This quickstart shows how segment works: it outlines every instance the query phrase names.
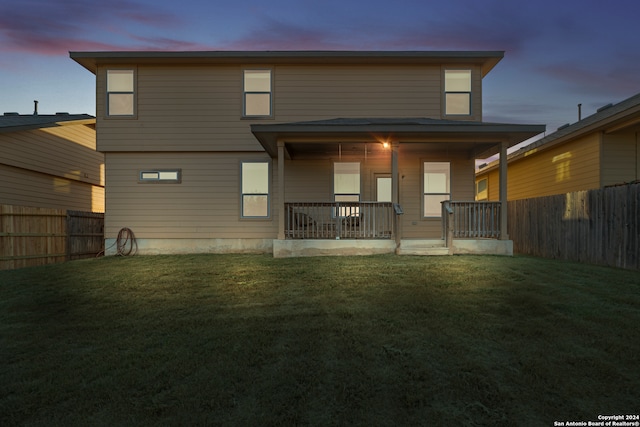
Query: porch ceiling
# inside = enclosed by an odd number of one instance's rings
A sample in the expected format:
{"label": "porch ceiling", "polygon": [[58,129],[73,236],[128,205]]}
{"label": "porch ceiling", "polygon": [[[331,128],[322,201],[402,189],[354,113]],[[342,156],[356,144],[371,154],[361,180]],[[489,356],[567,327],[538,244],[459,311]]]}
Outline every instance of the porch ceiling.
{"label": "porch ceiling", "polygon": [[362,152],[366,150],[369,155],[381,154],[384,149],[381,142],[400,142],[402,151],[450,150],[465,151],[472,155],[489,155],[497,153],[500,142],[507,142],[510,147],[545,131],[545,125],[507,124],[430,119],[426,118],[392,119],[379,118],[369,119],[358,119],[338,119],[304,122],[273,124],[251,124],[251,131],[272,158],[277,158],[277,141],[284,142],[289,156],[293,158],[334,156],[341,150],[343,154],[351,152]]}

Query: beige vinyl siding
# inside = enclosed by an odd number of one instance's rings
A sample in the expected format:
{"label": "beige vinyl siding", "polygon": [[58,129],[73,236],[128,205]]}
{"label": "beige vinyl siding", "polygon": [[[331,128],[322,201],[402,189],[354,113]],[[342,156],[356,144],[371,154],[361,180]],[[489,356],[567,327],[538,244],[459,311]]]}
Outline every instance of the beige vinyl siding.
{"label": "beige vinyl siding", "polygon": [[[510,162],[508,168],[508,200],[514,200],[566,193],[576,191],[599,188],[600,184],[600,134],[592,134],[582,138],[541,151],[532,150],[519,159]],[[497,168],[485,174],[478,175],[477,179],[488,176],[488,200],[499,200],[499,172]]]}
{"label": "beige vinyl siding", "polygon": [[[240,220],[239,168],[241,160],[269,160],[264,153],[208,153],[157,153],[152,158],[142,153],[107,153],[108,172],[106,238],[114,238],[121,228],[130,227],[138,238],[277,238],[277,161],[272,160],[271,218],[264,220]],[[285,200],[289,202],[318,201],[328,202],[333,200],[333,161],[358,161],[361,165],[361,201],[375,200],[374,179],[376,173],[391,173],[390,158],[370,158],[366,160],[360,156],[343,156],[330,159],[297,161],[288,161],[285,167]],[[423,159],[410,154],[401,155],[399,163],[400,177],[400,201],[406,213],[402,216],[405,238],[439,238],[441,234],[441,223],[439,219],[421,219],[421,194],[422,161],[446,161],[451,157],[436,156]],[[456,200],[473,200],[473,161],[462,154],[452,161],[452,198]],[[182,184],[138,183],[138,173],[141,169],[182,169]]]}
{"label": "beige vinyl siding", "polygon": [[[147,65],[132,66],[136,71],[136,118],[107,118],[105,112],[105,76],[108,66],[99,67],[97,77],[97,125],[99,130],[98,149],[107,154],[107,195],[106,238],[114,238],[121,228],[130,227],[139,239],[191,238],[196,239],[276,238],[278,230],[277,160],[272,159],[271,216],[268,220],[240,219],[240,160],[267,160],[268,156],[249,130],[252,123],[280,123],[348,117],[413,117],[442,118],[443,89],[441,81],[443,69],[440,65],[285,65],[254,64],[250,66],[230,65],[151,66]],[[452,197],[457,200],[474,200],[473,162],[466,153],[443,152],[431,157],[416,152],[404,153],[400,147],[400,201],[404,209],[404,236],[439,238],[442,232],[440,219],[422,219],[422,160],[452,161]],[[333,201],[333,161],[359,161],[361,165],[361,201],[375,200],[375,173],[391,174],[390,156],[365,158],[362,152],[344,154],[341,160],[335,153],[322,159],[285,161],[285,201]],[[273,71],[273,117],[264,119],[242,119],[243,69],[265,69]],[[144,169],[182,169],[181,184],[139,184],[137,173]],[[481,120],[481,73],[478,67],[456,64],[456,68],[472,69],[472,116],[455,117],[464,120]]]}
{"label": "beige vinyl siding", "polygon": [[[152,156],[142,153],[108,153],[106,157],[107,167],[107,186],[106,197],[108,214],[105,219],[105,238],[115,238],[119,230],[124,227],[130,228],[138,238],[203,238],[275,238],[277,234],[277,218],[275,214],[277,175],[277,162],[272,162],[271,217],[267,219],[240,219],[240,161],[270,160],[266,153],[221,153],[203,152],[198,153],[157,153]],[[139,170],[182,169],[182,183],[138,183]]]}
{"label": "beige vinyl siding", "polygon": [[[442,91],[440,66],[415,65],[398,66],[392,65],[315,65],[311,66],[293,65],[271,66],[265,64],[248,66],[232,65],[206,66],[132,66],[136,71],[136,118],[106,118],[106,66],[99,67],[97,77],[97,120],[100,131],[97,148],[102,152],[113,151],[254,151],[263,149],[250,132],[251,123],[278,123],[346,117],[418,117],[441,118]],[[273,119],[242,119],[242,78],[244,69],[258,69],[271,68],[273,77]],[[479,68],[469,66],[473,71],[472,99],[474,116],[459,117],[465,120],[481,120],[481,80]]]}
{"label": "beige vinyl siding", "polygon": [[464,153],[456,153],[450,152],[446,154],[418,155],[410,153],[403,153],[401,145],[399,154],[400,194],[400,203],[404,211],[402,218],[402,238],[440,238],[442,234],[442,225],[441,218],[422,218],[423,178],[422,162],[434,162],[447,161],[451,163],[451,199],[458,201],[473,201],[475,192],[474,185],[474,162]]}
{"label": "beige vinyl siding", "polygon": [[103,162],[103,155],[88,147],[95,143],[95,131],[85,126],[77,125],[16,132],[0,133],[0,163],[12,166],[90,183],[96,185],[102,185],[101,166]]}
{"label": "beige vinyl siding", "polygon": [[275,84],[274,88],[275,116],[278,121],[293,121],[318,120],[341,117],[387,117],[391,115],[397,117],[421,117],[440,118],[440,66],[348,66],[328,65],[326,66],[279,66],[274,69]]}
{"label": "beige vinyl siding", "polygon": [[0,167],[2,167],[2,179],[0,189],[2,203],[100,212],[104,211],[104,155],[95,151],[95,130],[87,125],[67,125],[31,130],[0,133]]}
{"label": "beige vinyl siding", "polygon": [[613,134],[607,134],[603,135],[602,186],[612,185],[630,182],[640,179],[639,170],[639,149],[636,137],[636,132],[632,131],[620,132]]}
{"label": "beige vinyl siding", "polygon": [[104,187],[65,178],[0,164],[0,200],[1,204],[75,210],[98,212],[104,212]]}
{"label": "beige vinyl siding", "polygon": [[331,202],[333,199],[333,162],[331,159],[307,160],[285,161],[285,202]]}
{"label": "beige vinyl siding", "polygon": [[99,129],[98,150],[105,151],[254,151],[263,149],[250,132],[248,120],[241,120],[242,108],[242,68],[238,66],[221,66],[161,67],[141,66],[136,68],[137,72],[136,101],[137,118],[105,118],[106,95],[105,74],[108,67],[100,68],[97,79],[97,117]]}

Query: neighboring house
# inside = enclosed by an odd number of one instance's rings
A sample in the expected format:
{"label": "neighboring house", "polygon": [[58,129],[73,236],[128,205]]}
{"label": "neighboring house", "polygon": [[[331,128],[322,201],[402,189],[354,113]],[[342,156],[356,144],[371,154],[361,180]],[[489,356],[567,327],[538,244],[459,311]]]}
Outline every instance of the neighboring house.
{"label": "neighboring house", "polygon": [[[576,191],[593,189],[640,180],[640,93],[614,105],[610,104],[601,108],[594,114],[570,125],[563,126],[553,133],[513,153],[508,156],[508,199],[513,200],[568,193]],[[476,200],[498,200],[500,187],[498,170],[499,162],[493,162],[479,169],[476,176]]]}
{"label": "neighboring house", "polygon": [[15,113],[4,113],[0,118],[0,204],[98,212],[104,212],[104,155],[96,151],[95,117],[89,115],[60,113],[53,115],[22,115]]}
{"label": "neighboring house", "polygon": [[[462,205],[446,204],[447,212],[474,210],[474,161],[502,151],[544,131],[543,125],[483,123],[482,118],[482,78],[503,58],[503,52],[349,52],[345,51],[221,52],[71,52],[70,57],[96,75],[98,150],[105,154],[107,176],[105,226],[107,254],[114,254],[118,232],[127,227],[136,235],[139,253],[220,252],[272,252],[275,256],[377,253],[429,253],[427,246],[444,246],[443,239],[443,201],[468,201]],[[458,221],[453,236],[482,237],[474,240],[457,240],[443,252],[512,253],[506,229],[506,196],[490,210],[491,232],[470,230],[460,233]]]}

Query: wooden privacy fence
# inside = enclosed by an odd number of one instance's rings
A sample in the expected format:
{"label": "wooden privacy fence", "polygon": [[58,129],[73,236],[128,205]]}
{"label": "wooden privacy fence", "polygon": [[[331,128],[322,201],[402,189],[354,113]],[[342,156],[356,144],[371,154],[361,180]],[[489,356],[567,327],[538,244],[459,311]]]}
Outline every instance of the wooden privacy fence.
{"label": "wooden privacy fence", "polygon": [[640,183],[632,184],[552,196],[512,201],[508,202],[508,233],[514,244],[514,253],[612,266],[630,269],[640,269]]}
{"label": "wooden privacy fence", "polygon": [[0,205],[0,269],[12,269],[54,263],[83,258],[94,257],[101,253],[104,248],[104,214],[87,212],[71,211],[56,209]]}

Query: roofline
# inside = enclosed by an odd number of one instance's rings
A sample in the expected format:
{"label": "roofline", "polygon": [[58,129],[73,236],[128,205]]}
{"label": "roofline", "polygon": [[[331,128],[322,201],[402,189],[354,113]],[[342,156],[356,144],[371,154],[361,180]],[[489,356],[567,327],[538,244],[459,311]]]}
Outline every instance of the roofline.
{"label": "roofline", "polygon": [[37,116],[18,116],[21,117],[51,117],[52,120],[40,123],[21,124],[5,126],[0,125],[0,133],[4,133],[38,129],[61,126],[78,125],[96,125],[96,118],[88,115],[86,118],[79,118],[64,120],[64,115],[39,115]]}
{"label": "roofline", "polygon": [[[586,134],[599,130],[605,130],[609,127],[615,127],[617,122],[624,121],[625,117],[634,114],[640,115],[640,93],[628,98],[612,106],[605,106],[595,113],[583,119],[568,126],[562,127],[554,132],[523,147],[512,153],[507,156],[507,163],[515,162],[536,152],[549,149],[561,144],[569,142]],[[496,160],[491,162],[485,167],[477,171],[478,175],[494,170],[498,167],[500,161]],[[640,117],[634,123],[640,123]]]}
{"label": "roofline", "polygon": [[462,122],[458,124],[454,123],[414,124],[325,124],[299,123],[267,124],[255,124],[251,125],[252,132],[287,132],[310,133],[328,132],[351,133],[376,132],[413,133],[417,132],[421,133],[428,132],[451,133],[496,133],[523,132],[527,133],[534,132],[539,133],[544,132],[545,125],[527,124],[516,124],[484,123],[480,122],[474,123]]}
{"label": "roofline", "polygon": [[427,64],[440,63],[444,61],[451,63],[468,63],[481,64],[483,78],[504,56],[504,51],[377,51],[317,50],[295,51],[113,51],[69,52],[70,58],[77,62],[92,73],[96,74],[98,65],[107,64],[113,65],[124,64],[228,64],[277,63],[314,64],[321,60],[323,64],[379,64],[388,63]]}
{"label": "roofline", "polygon": [[[276,144],[278,140],[293,142],[297,139],[313,137],[320,137],[338,140],[342,137],[356,138],[363,141],[370,140],[375,134],[382,135],[404,142],[410,140],[423,140],[430,138],[461,138],[472,142],[487,138],[492,139],[497,143],[504,141],[511,146],[545,131],[545,125],[517,124],[503,124],[499,123],[436,121],[429,123],[380,123],[380,118],[368,123],[366,118],[364,123],[337,123],[331,120],[327,121],[268,124],[251,124],[251,131],[270,156],[275,157],[277,153]],[[419,119],[405,119],[409,120],[421,120]],[[481,143],[486,144],[486,140]]]}

